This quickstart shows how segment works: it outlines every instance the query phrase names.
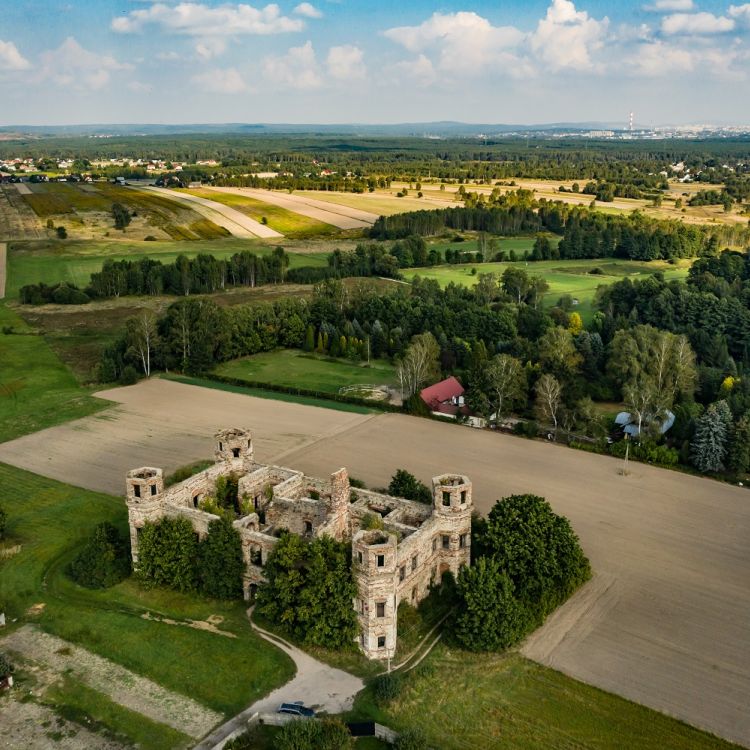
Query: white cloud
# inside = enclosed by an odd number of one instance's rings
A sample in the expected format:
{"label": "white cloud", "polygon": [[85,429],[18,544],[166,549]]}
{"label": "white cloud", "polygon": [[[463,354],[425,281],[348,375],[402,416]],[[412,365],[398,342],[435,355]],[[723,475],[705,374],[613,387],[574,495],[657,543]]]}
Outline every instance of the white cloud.
{"label": "white cloud", "polygon": [[695,44],[687,48],[683,45],[670,41],[656,40],[638,46],[632,58],[633,64],[627,71],[634,75],[654,78],[668,76],[691,75],[703,75],[718,78],[737,80],[746,76],[746,51],[737,47],[720,47]]}
{"label": "white cloud", "polygon": [[109,83],[112,72],[132,69],[131,65],[118,62],[114,57],[99,54],[84,49],[73,37],[68,37],[57,49],[44,52],[40,55],[39,71],[37,77],[38,81],[49,80],[60,86],[76,89],[85,89],[100,90]]}
{"label": "white cloud", "polygon": [[643,7],[644,10],[657,13],[664,12],[672,12],[689,11],[693,9],[694,5],[693,0],[656,0],[650,4]]}
{"label": "white cloud", "polygon": [[127,15],[113,19],[111,26],[112,30],[122,33],[134,33],[142,31],[147,25],[156,25],[169,32],[191,36],[207,37],[212,36],[262,35],[301,31],[304,27],[304,20],[283,16],[278,5],[271,3],[262,8],[257,8],[248,4],[227,4],[214,7],[199,3],[181,2],[176,5],[169,5],[159,2],[146,9],[133,10]]}
{"label": "white cloud", "polygon": [[413,80],[418,85],[425,86],[434,83],[438,78],[437,74],[430,59],[421,53],[416,59],[401,61],[392,66],[393,80],[396,85],[402,83],[405,78]]}
{"label": "white cloud", "polygon": [[335,46],[330,48],[327,56],[326,63],[328,74],[333,78],[339,80],[350,80],[361,79],[366,76],[366,69],[363,58],[363,51],[359,48],[352,45],[344,45],[340,46]]}
{"label": "white cloud", "polygon": [[418,26],[395,27],[384,32],[385,36],[413,53],[433,52],[437,54],[439,68],[444,71],[480,73],[488,65],[519,63],[511,53],[523,42],[525,35],[517,28],[510,26],[494,26],[486,19],[473,12],[462,11],[455,13],[445,14],[437,12]]}
{"label": "white cloud", "polygon": [[662,20],[661,29],[665,35],[707,35],[730,32],[735,28],[735,20],[722,16],[716,16],[707,12],[697,13],[678,13],[667,16]]}
{"label": "white cloud", "polygon": [[303,46],[290,48],[286,55],[267,57],[263,62],[263,72],[270,81],[280,86],[301,89],[311,89],[320,87],[323,83],[315,52],[311,41],[307,41]]}
{"label": "white cloud", "polygon": [[693,56],[689,50],[661,41],[653,41],[639,46],[636,53],[632,59],[632,72],[637,75],[641,75],[649,77],[660,77],[675,73],[692,71],[694,66]]}
{"label": "white cloud", "polygon": [[323,13],[309,2],[302,2],[294,8],[294,13],[312,19],[318,19],[323,17]]}
{"label": "white cloud", "polygon": [[191,82],[199,87],[205,92],[213,94],[236,94],[241,93],[247,90],[246,83],[237,69],[233,68],[222,69],[220,68],[215,68],[196,75],[191,78]]}
{"label": "white cloud", "polygon": [[175,51],[168,51],[166,52],[160,52],[155,55],[156,59],[163,61],[176,61],[182,59],[180,55]]}
{"label": "white cloud", "polygon": [[732,18],[737,19],[738,22],[750,28],[750,3],[745,3],[745,4],[736,6],[734,5],[730,6],[728,10],[728,15]]}
{"label": "white cloud", "polygon": [[23,57],[13,42],[0,40],[0,71],[20,71],[29,69],[31,66],[30,62]]}
{"label": "white cloud", "polygon": [[197,56],[203,60],[209,60],[225,52],[227,46],[225,38],[210,37],[197,43],[195,48]]}
{"label": "white cloud", "polygon": [[590,17],[586,11],[577,11],[572,0],[553,0],[547,11],[545,18],[541,19],[531,39],[531,48],[538,58],[554,70],[569,68],[579,70],[589,70],[593,68],[591,53],[602,48],[608,29],[609,21],[606,16],[600,21]]}

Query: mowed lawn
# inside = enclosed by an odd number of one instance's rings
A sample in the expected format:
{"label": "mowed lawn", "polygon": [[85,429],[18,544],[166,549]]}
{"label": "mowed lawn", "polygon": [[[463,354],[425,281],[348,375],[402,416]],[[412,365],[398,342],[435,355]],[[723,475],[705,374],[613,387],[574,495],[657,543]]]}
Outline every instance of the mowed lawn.
{"label": "mowed lawn", "polygon": [[[3,487],[2,504],[8,516],[8,544],[21,545],[21,552],[0,562],[0,597],[12,628],[27,621],[38,624],[42,629],[77,644],[229,717],[292,677],[294,669],[291,659],[256,636],[249,625],[243,601],[225,602],[159,589],[146,590],[131,578],[107,590],[92,591],[75,585],[63,572],[83,540],[89,536],[96,525],[107,520],[127,532],[127,512],[123,498],[91,492],[0,464],[0,483]],[[203,621],[214,615],[218,627],[236,637],[144,618],[147,614],[156,618],[168,618],[179,623]]]}
{"label": "mowed lawn", "polygon": [[482,748],[488,750],[648,750],[727,750],[738,747],[667,716],[580,682],[523,658],[517,654],[472,654],[439,645],[423,663],[407,675],[402,693],[385,710],[374,703],[372,689],[365,690],[357,699],[353,716],[372,718],[398,731],[417,726],[425,732],[429,746],[443,750],[463,750],[467,748]]}
{"label": "mowed lawn", "polygon": [[[226,259],[239,252],[249,251],[259,255],[270,254],[274,248],[266,244],[234,238],[221,240],[199,241],[114,242],[98,241],[58,241],[14,242],[9,244],[6,295],[10,298],[17,297],[21,286],[42,282],[49,284],[65,281],[83,288],[89,283],[91,274],[100,270],[105,260],[134,260],[144,257],[154,258],[166,264],[172,262],[181,254],[191,258],[203,253]],[[328,253],[299,253],[289,252],[290,268],[301,266],[326,266]]]}
{"label": "mowed lawn", "polygon": [[394,366],[384,360],[372,360],[369,364],[354,362],[315,355],[297,350],[279,350],[272,352],[258,354],[224,363],[215,370],[216,374],[250,382],[267,383],[289,387],[306,389],[335,394],[344,386],[376,385],[393,385],[397,380]]}
{"label": "mowed lawn", "polygon": [[92,397],[86,389],[80,386],[75,377],[56,356],[43,337],[34,333],[23,320],[4,304],[0,304],[0,443],[4,441],[73,419],[89,415],[110,406],[109,402]]}
{"label": "mowed lawn", "polygon": [[262,222],[264,218],[269,227],[288,237],[299,238],[307,238],[322,237],[336,234],[339,230],[334,226],[271,204],[244,195],[197,189],[190,189],[185,192],[229,206],[245,214],[251,218]]}
{"label": "mowed lawn", "polygon": [[[684,279],[688,275],[689,263],[684,262],[679,265],[671,265],[663,261],[642,262],[613,259],[597,259],[593,260],[570,260],[506,263],[480,263],[438,266],[426,268],[405,269],[402,273],[406,279],[410,280],[417,276],[437,280],[443,288],[451,283],[474,287],[481,274],[493,273],[501,275],[507,267],[522,267],[528,274],[542,276],[548,283],[550,288],[544,299],[544,305],[548,307],[556,305],[560,297],[567,294],[578,300],[575,310],[579,312],[585,322],[589,321],[594,313],[593,302],[597,288],[602,285],[608,285],[625,278],[643,279],[657,272],[663,272],[667,279]],[[589,273],[596,268],[602,269],[602,274]]]}

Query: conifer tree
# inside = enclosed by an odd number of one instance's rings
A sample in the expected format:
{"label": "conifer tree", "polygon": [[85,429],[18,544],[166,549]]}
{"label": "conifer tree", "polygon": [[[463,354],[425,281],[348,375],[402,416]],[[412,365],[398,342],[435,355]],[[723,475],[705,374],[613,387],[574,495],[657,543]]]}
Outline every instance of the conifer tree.
{"label": "conifer tree", "polygon": [[710,405],[698,420],[696,426],[695,435],[691,447],[692,458],[694,466],[704,473],[720,471],[724,469],[724,462],[727,452],[727,442],[731,415],[726,401],[720,401]]}

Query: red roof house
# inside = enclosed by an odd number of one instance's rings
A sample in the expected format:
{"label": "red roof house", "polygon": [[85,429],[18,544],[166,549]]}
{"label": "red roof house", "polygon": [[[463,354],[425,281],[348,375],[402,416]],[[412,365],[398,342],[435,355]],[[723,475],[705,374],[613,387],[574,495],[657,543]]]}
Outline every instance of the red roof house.
{"label": "red roof house", "polygon": [[464,403],[464,389],[458,380],[452,376],[420,391],[420,397],[432,412],[454,417],[459,413],[467,415],[471,413]]}

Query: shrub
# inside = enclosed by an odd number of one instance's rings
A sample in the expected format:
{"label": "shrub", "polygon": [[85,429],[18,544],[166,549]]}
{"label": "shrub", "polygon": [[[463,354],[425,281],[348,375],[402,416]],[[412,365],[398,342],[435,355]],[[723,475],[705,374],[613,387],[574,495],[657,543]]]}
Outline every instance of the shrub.
{"label": "shrub", "polygon": [[349,481],[350,487],[355,488],[366,489],[366,485],[364,481],[358,479],[353,477],[349,477]]}
{"label": "shrub", "polygon": [[403,469],[398,469],[392,478],[388,488],[388,494],[416,501],[427,504],[432,504],[432,493],[429,487],[428,487],[409,472]]}
{"label": "shrub", "polygon": [[373,682],[373,691],[376,702],[380,705],[385,705],[397,698],[401,694],[403,686],[403,678],[401,674],[393,672],[378,675]]}
{"label": "shrub", "polygon": [[58,226],[56,229],[56,234],[58,238],[63,240],[67,238],[67,231],[65,227],[63,226]]}
{"label": "shrub", "polygon": [[395,746],[396,750],[427,750],[428,746],[426,735],[420,728],[415,727],[406,730],[400,733],[396,741]]}
{"label": "shrub", "polygon": [[313,719],[293,720],[283,726],[274,739],[274,749],[279,750],[346,750],[352,747],[354,741],[345,725],[340,720],[332,718],[323,718],[321,719]]}
{"label": "shrub", "polygon": [[208,537],[200,543],[198,551],[198,571],[199,589],[205,595],[220,599],[232,599],[241,598],[243,590],[242,579],[244,568],[241,539],[237,530],[227,518],[210,521]]}
{"label": "shrub", "polygon": [[130,563],[128,547],[115,527],[107,521],[96,527],[93,534],[68,567],[68,573],[75,582],[84,587],[95,589],[108,588],[118,583],[128,576],[130,572]]}
{"label": "shrub", "polygon": [[144,241],[157,241],[157,239],[156,237],[152,235],[149,235],[144,238]]}
{"label": "shrub", "polygon": [[202,471],[212,466],[214,462],[210,460],[202,460],[191,464],[180,467],[165,478],[165,488],[177,484]]}
{"label": "shrub", "polygon": [[164,518],[156,524],[146,522],[141,532],[139,544],[139,559],[137,573],[139,578],[147,585],[165,586],[184,592],[194,590],[196,586],[196,575],[195,564],[198,554],[198,544],[190,522],[185,518]]}
{"label": "shrub", "polygon": [[513,427],[514,434],[526,437],[532,439],[537,437],[539,433],[539,425],[534,421],[520,421]]}
{"label": "shrub", "polygon": [[384,525],[382,516],[376,513],[367,513],[362,520],[361,528],[364,530],[383,530]]}
{"label": "shrub", "polygon": [[122,385],[133,385],[137,383],[138,379],[138,375],[136,369],[131,365],[126,365],[122,370],[118,382]]}
{"label": "shrub", "polygon": [[7,515],[4,509],[0,505],[0,539],[4,538],[7,526]]}

